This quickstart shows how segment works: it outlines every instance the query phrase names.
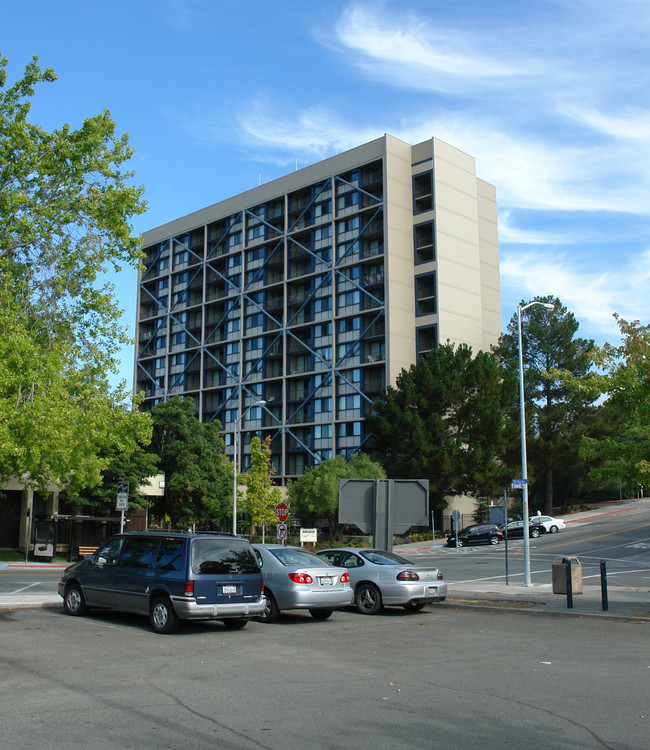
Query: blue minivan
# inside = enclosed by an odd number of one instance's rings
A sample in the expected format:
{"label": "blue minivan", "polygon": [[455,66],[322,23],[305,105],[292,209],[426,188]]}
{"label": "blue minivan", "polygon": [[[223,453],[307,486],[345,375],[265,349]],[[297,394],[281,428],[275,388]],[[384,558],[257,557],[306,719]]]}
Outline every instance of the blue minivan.
{"label": "blue minivan", "polygon": [[228,629],[242,629],[249,620],[264,613],[265,607],[262,573],[250,542],[240,537],[210,533],[152,532],[127,532],[111,537],[93,554],[66,568],[58,586],[58,592],[63,597],[65,611],[71,616],[85,615],[90,608],[115,609],[148,616],[153,630],[158,633],[173,633],[181,620],[221,620]]}

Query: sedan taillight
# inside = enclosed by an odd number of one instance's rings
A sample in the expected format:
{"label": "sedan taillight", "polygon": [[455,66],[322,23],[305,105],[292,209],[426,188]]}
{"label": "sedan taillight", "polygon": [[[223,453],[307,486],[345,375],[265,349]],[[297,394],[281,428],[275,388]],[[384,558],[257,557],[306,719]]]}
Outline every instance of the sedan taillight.
{"label": "sedan taillight", "polygon": [[402,581],[412,581],[419,580],[418,574],[411,570],[403,570],[397,575],[396,579]]}
{"label": "sedan taillight", "polygon": [[291,573],[287,575],[293,583],[304,584],[309,584],[313,583],[313,579],[309,574],[305,573]]}
{"label": "sedan taillight", "polygon": [[437,575],[437,579],[439,580],[443,580],[443,574],[441,570],[438,570]]}
{"label": "sedan taillight", "polygon": [[349,574],[347,571],[343,573],[340,579],[340,582],[344,583],[348,583],[350,580]]}

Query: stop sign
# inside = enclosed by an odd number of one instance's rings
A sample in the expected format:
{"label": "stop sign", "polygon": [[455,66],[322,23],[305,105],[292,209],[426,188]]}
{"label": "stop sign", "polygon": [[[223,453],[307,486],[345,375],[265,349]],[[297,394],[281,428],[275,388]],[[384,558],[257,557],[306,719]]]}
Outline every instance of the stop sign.
{"label": "stop sign", "polygon": [[275,506],[275,513],[280,523],[284,523],[288,519],[289,511],[288,507],[285,502],[282,501]]}

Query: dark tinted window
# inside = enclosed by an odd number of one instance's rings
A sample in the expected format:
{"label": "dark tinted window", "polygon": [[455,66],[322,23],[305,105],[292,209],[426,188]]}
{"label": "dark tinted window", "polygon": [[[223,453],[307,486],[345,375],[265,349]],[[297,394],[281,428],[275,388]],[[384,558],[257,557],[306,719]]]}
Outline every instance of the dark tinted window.
{"label": "dark tinted window", "polygon": [[140,538],[136,537],[127,539],[126,547],[120,559],[120,567],[152,568],[156,559],[156,554],[159,542],[159,538]]}
{"label": "dark tinted window", "polygon": [[117,561],[124,542],[124,538],[117,538],[110,540],[102,547],[98,551],[96,558],[97,562],[104,564],[113,565],[117,564]]}
{"label": "dark tinted window", "polygon": [[159,569],[178,571],[182,569],[184,545],[186,543],[181,539],[161,539],[154,566]]}
{"label": "dark tinted window", "polygon": [[260,574],[260,568],[251,548],[248,542],[240,542],[236,540],[224,539],[195,539],[192,544],[191,551],[191,565],[193,573],[197,575],[204,574],[208,575],[223,574]]}

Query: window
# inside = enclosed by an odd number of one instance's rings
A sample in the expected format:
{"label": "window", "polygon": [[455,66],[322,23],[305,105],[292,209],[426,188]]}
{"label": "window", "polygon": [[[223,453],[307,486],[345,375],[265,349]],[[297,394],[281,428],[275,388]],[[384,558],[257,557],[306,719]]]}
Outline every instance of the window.
{"label": "window", "polygon": [[226,345],[226,355],[229,356],[235,355],[239,353],[239,342],[231,342]]}
{"label": "window", "polygon": [[315,241],[326,239],[331,237],[331,225],[329,224],[322,227],[315,229],[313,234]]}
{"label": "window", "polygon": [[314,327],[314,334],[315,338],[320,338],[325,337],[331,335],[332,331],[332,326],[330,322],[322,324],[319,324]]}
{"label": "window", "polygon": [[361,404],[360,395],[356,394],[340,396],[338,402],[340,411],[360,409]]}
{"label": "window", "polygon": [[247,232],[247,236],[248,242],[259,238],[263,238],[265,234],[265,224],[261,224],[249,228]]}
{"label": "window", "polygon": [[246,350],[251,351],[258,350],[263,348],[264,340],[262,337],[255,337],[257,338],[248,339],[246,343]]}
{"label": "window", "polygon": [[177,366],[181,366],[185,364],[187,355],[184,353],[180,354],[175,354],[171,356],[170,360],[170,364],[172,367]]}
{"label": "window", "polygon": [[226,326],[226,330],[227,334],[231,334],[240,331],[240,319],[236,319],[227,321]]}
{"label": "window", "polygon": [[177,332],[172,335],[172,346],[177,346],[186,345],[188,340],[187,332]]}
{"label": "window", "polygon": [[330,396],[325,398],[320,398],[314,399],[314,410],[315,414],[322,413],[332,412],[332,400]]}
{"label": "window", "polygon": [[357,437],[361,435],[361,422],[348,422],[344,423],[340,423],[338,427],[338,431],[339,437]]}
{"label": "window", "polygon": [[434,227],[433,221],[428,223],[419,225],[415,227],[415,263],[419,264],[435,260]]}
{"label": "window", "polygon": [[188,271],[186,271],[173,276],[173,287],[179,287],[177,286],[188,284],[190,276]]}
{"label": "window", "polygon": [[415,280],[416,290],[416,316],[431,314],[436,312],[435,305],[435,273],[417,276]]}
{"label": "window", "polygon": [[257,313],[259,314],[249,315],[246,320],[246,328],[248,329],[263,326],[264,322],[264,315],[261,313]]}
{"label": "window", "polygon": [[189,260],[189,250],[182,250],[175,253],[174,258],[174,268],[184,264],[187,264]]}
{"label": "window", "polygon": [[418,358],[424,354],[436,348],[437,346],[437,326],[431,326],[421,327],[417,329],[417,354]]}
{"label": "window", "polygon": [[127,539],[126,547],[120,558],[120,567],[149,568],[153,568],[157,557],[156,553],[159,541],[159,538],[136,538]]}
{"label": "window", "polygon": [[316,313],[325,312],[331,310],[331,297],[322,297],[314,300],[314,312]]}
{"label": "window", "polygon": [[316,425],[314,428],[314,439],[330,439],[332,435],[332,424],[325,424],[323,425]]}
{"label": "window", "polygon": [[433,175],[432,170],[424,173],[414,176],[413,181],[414,207],[414,212],[419,213],[433,209]]}
{"label": "window", "polygon": [[338,327],[339,333],[343,333],[355,331],[359,331],[361,324],[361,317],[352,317],[338,321]]}
{"label": "window", "polygon": [[344,293],[338,295],[338,304],[339,308],[342,308],[350,306],[359,305],[360,299],[360,292],[357,290]]}
{"label": "window", "polygon": [[356,230],[358,230],[360,226],[360,216],[354,216],[344,220],[339,221],[337,225],[337,230],[339,234]]}

